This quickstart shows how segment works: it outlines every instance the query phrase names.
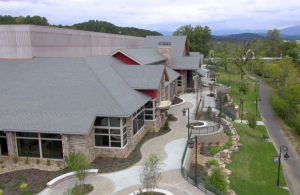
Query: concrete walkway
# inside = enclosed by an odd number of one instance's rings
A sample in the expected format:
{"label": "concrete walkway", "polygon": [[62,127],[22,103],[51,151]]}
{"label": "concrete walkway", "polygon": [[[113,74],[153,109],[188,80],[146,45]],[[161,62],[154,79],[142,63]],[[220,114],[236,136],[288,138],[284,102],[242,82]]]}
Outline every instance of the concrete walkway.
{"label": "concrete walkway", "polygon": [[[283,160],[284,159],[282,156],[282,162],[284,173],[291,195],[300,195],[300,163],[296,156],[295,152],[285,137],[281,130],[273,113],[269,104],[269,97],[267,85],[262,81],[260,80],[259,85],[260,83],[260,94],[262,101],[258,104],[260,112],[269,135],[271,140],[273,143],[279,155],[280,146],[284,145],[288,147],[288,151],[289,157],[287,161]],[[276,171],[278,170],[273,170]]]}
{"label": "concrete walkway", "polygon": [[[196,108],[196,94],[182,94],[180,98],[185,99],[185,103],[179,106],[171,107],[168,112],[174,114],[179,120],[175,122],[169,122],[169,125],[172,131],[162,136],[149,140],[141,146],[142,159],[133,166],[127,169],[113,173],[103,174],[91,175],[86,178],[86,182],[91,184],[96,188],[89,194],[94,195],[126,195],[141,188],[138,175],[141,165],[151,152],[159,153],[164,164],[162,176],[162,179],[159,183],[159,187],[169,191],[177,195],[184,195],[203,194],[205,193],[196,188],[185,180],[182,178],[180,168],[181,159],[187,138],[188,134],[186,126],[187,122],[187,116],[182,116],[182,108],[190,108],[190,119],[193,119],[192,111]],[[78,181],[78,179],[74,178],[62,182],[52,188],[47,188],[38,194],[42,195],[62,194],[66,189],[74,186]]]}

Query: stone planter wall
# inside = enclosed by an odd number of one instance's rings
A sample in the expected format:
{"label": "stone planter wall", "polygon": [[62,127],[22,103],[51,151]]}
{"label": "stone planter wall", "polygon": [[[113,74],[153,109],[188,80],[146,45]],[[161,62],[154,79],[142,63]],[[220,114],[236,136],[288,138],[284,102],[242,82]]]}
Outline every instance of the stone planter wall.
{"label": "stone planter wall", "polygon": [[197,140],[198,144],[202,144],[204,142],[206,144],[211,143],[209,142],[216,143],[216,142],[223,143],[224,141],[224,132],[223,127],[224,126],[220,125],[220,129],[216,132],[209,134],[202,134],[197,136]]}
{"label": "stone planter wall", "polygon": [[226,87],[221,87],[216,89],[217,93],[222,92],[220,93],[225,93],[230,94],[231,90],[231,86],[228,87],[224,88]]}

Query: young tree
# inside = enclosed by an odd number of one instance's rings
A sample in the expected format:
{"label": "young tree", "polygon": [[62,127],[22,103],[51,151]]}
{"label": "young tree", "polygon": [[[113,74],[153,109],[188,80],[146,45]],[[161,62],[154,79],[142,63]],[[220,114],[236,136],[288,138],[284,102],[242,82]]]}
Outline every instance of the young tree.
{"label": "young tree", "polygon": [[76,176],[79,180],[81,189],[83,190],[85,182],[84,181],[85,179],[88,175],[88,169],[92,168],[88,165],[87,160],[84,154],[82,153],[76,153],[74,154],[70,154],[69,157],[65,157],[65,160],[68,166],[70,171],[72,171],[76,172]]}
{"label": "young tree", "polygon": [[158,183],[161,179],[161,174],[162,168],[164,164],[162,163],[160,163],[160,157],[156,154],[151,152],[149,156],[142,165],[139,175],[140,181],[144,189],[145,187],[149,193],[150,190],[150,194],[153,194],[153,190],[157,187]]}
{"label": "young tree", "polygon": [[249,126],[249,127],[253,129],[253,133],[252,137],[254,138],[254,129],[255,129],[257,125],[256,114],[252,112],[248,112],[246,115],[247,123]]}
{"label": "young tree", "polygon": [[275,57],[279,56],[280,52],[279,50],[279,46],[282,41],[281,37],[280,36],[280,32],[279,30],[275,28],[274,30],[268,30],[268,33],[266,37],[266,46],[267,50],[266,55],[271,57]]}
{"label": "young tree", "polygon": [[217,188],[225,194],[226,194],[228,187],[228,182],[227,184],[225,173],[219,168],[216,168],[212,169],[212,174],[207,178],[207,182],[213,186]]}

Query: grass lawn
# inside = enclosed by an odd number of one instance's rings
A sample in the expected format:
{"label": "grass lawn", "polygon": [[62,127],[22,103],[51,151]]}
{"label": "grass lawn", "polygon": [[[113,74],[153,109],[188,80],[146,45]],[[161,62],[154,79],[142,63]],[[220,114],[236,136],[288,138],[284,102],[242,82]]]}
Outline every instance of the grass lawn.
{"label": "grass lawn", "polygon": [[[244,101],[243,111],[244,115],[243,120],[245,117],[245,113],[250,112],[256,112],[256,104],[254,104],[254,101],[259,93],[259,85],[257,84],[255,93],[255,86],[254,81],[250,78],[246,76],[245,77],[246,81],[248,81],[250,85],[249,86],[249,90],[247,94],[246,95],[239,92],[238,87],[239,86],[237,86],[240,81],[240,75],[236,73],[232,73],[230,79],[231,92],[230,94],[231,98],[233,98],[235,104],[240,105],[240,103],[239,99],[242,98],[246,101]],[[220,67],[219,70],[220,76],[216,77],[218,78],[218,83],[224,84],[228,85],[228,75],[224,69],[224,67]],[[257,106],[257,120],[261,122],[262,119],[260,115],[259,109]],[[260,100],[263,101],[265,100]]]}
{"label": "grass lawn", "polygon": [[[229,169],[233,171],[232,176],[230,176],[230,182],[231,180],[230,188],[234,190],[238,194],[247,195],[247,194],[251,195],[255,194],[264,195],[282,195],[289,194],[288,190],[281,189],[276,186],[277,182],[278,167],[278,163],[274,163],[274,156],[278,155],[272,143],[263,141],[262,134],[267,134],[266,130],[264,126],[257,126],[255,130],[250,129],[248,125],[234,123],[234,126],[237,130],[242,139],[239,141],[243,144],[238,153],[232,155],[232,163],[226,166]],[[280,186],[287,186],[281,168],[280,179]],[[255,138],[250,138],[254,134]]]}

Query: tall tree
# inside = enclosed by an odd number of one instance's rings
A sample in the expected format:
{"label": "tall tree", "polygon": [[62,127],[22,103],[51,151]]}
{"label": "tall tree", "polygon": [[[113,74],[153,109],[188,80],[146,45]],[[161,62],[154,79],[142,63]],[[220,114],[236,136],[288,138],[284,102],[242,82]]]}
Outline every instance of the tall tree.
{"label": "tall tree", "polygon": [[211,31],[209,27],[207,26],[203,27],[199,25],[197,25],[194,27],[193,27],[190,25],[184,25],[177,29],[173,34],[175,36],[186,35],[188,39],[190,48],[190,51],[197,51],[202,53],[206,55],[208,55],[208,54],[210,50],[210,45],[209,45],[211,38]]}
{"label": "tall tree", "polygon": [[280,32],[279,30],[275,28],[274,30],[268,30],[268,32],[266,38],[266,48],[267,50],[266,55],[272,57],[278,57],[280,54],[279,46],[282,41],[281,37],[280,36]]}

